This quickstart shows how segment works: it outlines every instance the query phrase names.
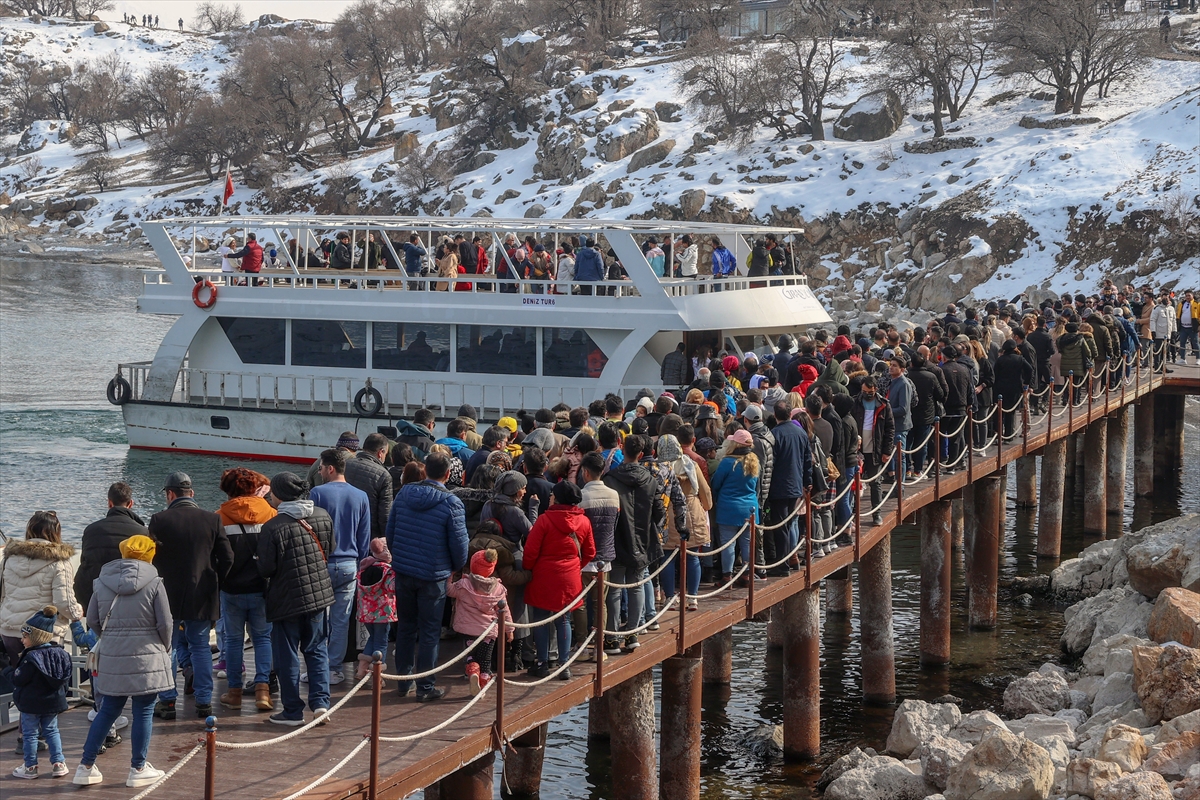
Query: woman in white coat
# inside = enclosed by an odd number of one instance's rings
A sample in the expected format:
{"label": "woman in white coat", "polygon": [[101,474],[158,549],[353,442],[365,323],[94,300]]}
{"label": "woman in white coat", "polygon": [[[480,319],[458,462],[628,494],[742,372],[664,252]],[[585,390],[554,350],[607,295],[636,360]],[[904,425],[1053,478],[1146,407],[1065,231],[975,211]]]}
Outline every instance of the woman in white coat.
{"label": "woman in white coat", "polygon": [[58,642],[65,641],[69,632],[68,623],[81,619],[84,612],[75,597],[73,586],[75,570],[71,562],[74,551],[72,546],[62,542],[60,523],[54,511],[38,511],[27,522],[25,539],[7,542],[0,568],[0,637],[12,663],[16,663],[22,648],[20,630],[25,621],[46,606],[53,605],[60,611],[54,634]]}

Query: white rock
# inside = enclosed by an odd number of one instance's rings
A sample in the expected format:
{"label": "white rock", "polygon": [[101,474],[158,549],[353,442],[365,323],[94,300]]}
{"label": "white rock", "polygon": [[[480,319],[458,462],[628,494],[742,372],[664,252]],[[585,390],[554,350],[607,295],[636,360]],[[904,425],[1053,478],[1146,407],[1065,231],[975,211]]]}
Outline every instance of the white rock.
{"label": "white rock", "polygon": [[971,748],[967,743],[945,736],[935,736],[922,743],[917,750],[923,770],[923,774],[927,782],[940,789],[944,789],[951,769],[958,764]]}
{"label": "white rock", "polygon": [[927,794],[924,778],[914,774],[899,760],[885,756],[876,756],[845,772],[826,787],[824,794],[825,800],[922,800]]}
{"label": "white rock", "polygon": [[1088,715],[1085,711],[1074,708],[1067,708],[1053,714],[1055,718],[1064,720],[1070,725],[1072,732],[1086,721]]}
{"label": "white rock", "polygon": [[1048,673],[1034,672],[1023,678],[1017,678],[1007,686],[1002,697],[1005,711],[1015,718],[1034,713],[1049,715],[1066,707],[1069,688],[1065,679],[1061,674],[1052,671]]}
{"label": "white rock", "polygon": [[1004,731],[992,731],[967,753],[959,764],[951,771],[944,794],[948,800],[1046,800],[1054,783],[1054,765],[1047,751],[1033,742]]}
{"label": "white rock", "polygon": [[1106,677],[1092,702],[1093,709],[1101,709],[1122,704],[1131,700],[1136,700],[1136,694],[1133,688],[1133,674],[1122,672],[1117,672]]}
{"label": "white rock", "polygon": [[1074,710],[1082,712],[1085,717],[1090,710],[1091,705],[1089,695],[1085,692],[1073,689],[1068,692],[1068,710]]}
{"label": "white rock", "polygon": [[1116,724],[1109,728],[1102,738],[1096,758],[1115,763],[1124,771],[1131,772],[1137,769],[1148,755],[1148,749],[1139,730],[1126,725]]}
{"label": "white rock", "polygon": [[1138,592],[1129,589],[1129,594],[1109,609],[1098,616],[1093,634],[1093,642],[1121,634],[1128,634],[1141,638],[1148,638],[1148,623],[1154,605]]}
{"label": "white rock", "polygon": [[1126,634],[1118,634],[1092,643],[1084,654],[1082,664],[1085,670],[1092,675],[1106,675],[1116,671],[1132,673],[1132,646],[1154,644],[1149,640]]}
{"label": "white rock", "polygon": [[1069,743],[1074,743],[1075,737],[1074,728],[1078,725],[1072,725],[1069,721],[1057,717],[1038,714],[1030,714],[1018,720],[1010,720],[1006,724],[1010,731],[1031,740],[1036,740],[1043,737],[1059,737]]}
{"label": "white rock", "polygon": [[1171,789],[1162,776],[1152,772],[1141,772],[1127,775],[1107,784],[1096,793],[1095,800],[1173,800]]}
{"label": "white rock", "polygon": [[962,715],[958,706],[950,703],[933,704],[918,700],[904,700],[896,710],[891,730],[887,740],[886,751],[903,758],[909,757],[921,743],[935,735],[945,735],[961,721]]}
{"label": "white rock", "polygon": [[1144,604],[1146,599],[1127,587],[1105,589],[1097,594],[1067,608],[1064,612],[1066,625],[1060,641],[1066,653],[1077,654],[1084,652],[1093,642],[1099,618],[1127,597],[1139,597]]}
{"label": "white rock", "polygon": [[1183,733],[1189,731],[1200,731],[1200,709],[1183,715],[1178,716],[1173,719],[1163,723],[1156,737],[1156,743],[1163,744],[1172,741],[1177,738]]}
{"label": "white rock", "polygon": [[1121,768],[1115,763],[1088,758],[1077,758],[1068,763],[1064,792],[1094,799],[1097,792],[1107,784],[1119,778],[1122,774]]}
{"label": "white rock", "polygon": [[990,711],[980,710],[966,714],[950,733],[948,737],[973,746],[978,744],[986,733],[993,730],[1009,731],[1006,724],[998,715]]}
{"label": "white rock", "polygon": [[1077,740],[1094,737],[1098,739],[1104,730],[1127,714],[1137,709],[1136,701],[1130,701],[1120,705],[1103,709],[1095,713],[1076,729]]}

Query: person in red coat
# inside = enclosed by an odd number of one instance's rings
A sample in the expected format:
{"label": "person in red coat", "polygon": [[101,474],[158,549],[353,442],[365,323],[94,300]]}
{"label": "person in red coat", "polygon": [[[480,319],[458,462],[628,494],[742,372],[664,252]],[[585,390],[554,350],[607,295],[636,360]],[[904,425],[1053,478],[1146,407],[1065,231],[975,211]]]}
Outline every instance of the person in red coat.
{"label": "person in red coat", "polygon": [[[580,488],[568,480],[555,485],[552,490],[553,504],[536,521],[528,535],[524,550],[523,565],[533,576],[525,588],[525,601],[530,611],[533,622],[540,622],[567,608],[578,608],[583,601],[576,601],[582,590],[581,569],[595,558],[596,553],[590,520],[579,506],[582,496]],[[533,628],[538,660],[526,673],[532,677],[539,678],[549,676],[549,623]],[[571,650],[570,614],[563,614],[553,621],[557,636],[559,659],[565,662]],[[560,673],[560,679],[566,680],[571,678],[569,667]]]}

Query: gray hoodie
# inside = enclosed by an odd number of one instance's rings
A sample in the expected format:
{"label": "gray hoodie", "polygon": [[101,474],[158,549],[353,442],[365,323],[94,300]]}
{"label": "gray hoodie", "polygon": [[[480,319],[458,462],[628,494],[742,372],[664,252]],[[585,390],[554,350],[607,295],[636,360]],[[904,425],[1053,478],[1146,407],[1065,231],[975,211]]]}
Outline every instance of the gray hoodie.
{"label": "gray hoodie", "polygon": [[96,580],[87,615],[89,627],[100,634],[98,671],[91,681],[96,692],[110,696],[135,696],[161,692],[176,687],[171,667],[170,644],[172,639],[173,623],[168,600],[162,581],[153,565],[136,559],[119,559],[105,564]]}

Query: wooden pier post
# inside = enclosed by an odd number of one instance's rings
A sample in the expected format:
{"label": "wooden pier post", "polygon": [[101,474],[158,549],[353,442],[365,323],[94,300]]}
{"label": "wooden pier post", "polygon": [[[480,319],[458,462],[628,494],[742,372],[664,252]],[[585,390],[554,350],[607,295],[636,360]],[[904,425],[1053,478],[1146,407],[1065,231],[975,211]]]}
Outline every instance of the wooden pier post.
{"label": "wooden pier post", "polygon": [[767,615],[766,636],[767,649],[779,649],[783,647],[784,637],[784,626],[782,606],[778,605],[763,612]]}
{"label": "wooden pier post", "polygon": [[1082,471],[1082,478],[1084,494],[1084,512],[1083,529],[1085,533],[1105,535],[1107,528],[1106,494],[1107,432],[1107,422],[1101,419],[1093,422],[1087,427],[1084,440],[1084,450],[1087,458]]}
{"label": "wooden pier post", "polygon": [[978,480],[974,485],[975,505],[978,521],[972,554],[968,564],[967,584],[969,589],[968,604],[968,621],[971,628],[990,629],[996,627],[998,581],[999,547],[1003,521],[1001,486],[1000,477],[988,476]]}
{"label": "wooden pier post", "polygon": [[852,613],[853,601],[853,585],[849,566],[831,574],[825,581],[826,591],[826,615],[848,615]]}
{"label": "wooden pier post", "polygon": [[785,759],[812,760],[820,755],[820,624],[819,587],[813,586],[793,595],[783,601],[784,647],[783,672],[783,717],[784,739],[783,748]]}
{"label": "wooden pier post", "polygon": [[463,766],[438,782],[438,797],[442,800],[492,800],[494,795],[493,786],[495,751],[490,751],[472,762]]}
{"label": "wooden pier post", "polygon": [[895,672],[892,615],[890,534],[883,537],[870,551],[862,554],[859,567],[860,601],[860,628],[864,700],[870,704],[889,704],[895,700]]}
{"label": "wooden pier post", "polygon": [[1016,504],[1018,508],[1029,508],[1036,507],[1038,498],[1037,475],[1037,463],[1036,456],[1028,455],[1016,459]]}
{"label": "wooden pier post", "polygon": [[1121,514],[1124,508],[1129,417],[1125,406],[1107,416],[1106,509],[1108,514]]}
{"label": "wooden pier post", "polygon": [[920,512],[921,580],[920,613],[920,664],[925,665],[943,665],[950,661],[951,622],[952,514],[951,501],[939,500],[931,503]]}
{"label": "wooden pier post", "polygon": [[661,761],[660,768],[660,793],[663,800],[700,800],[702,663],[702,644],[696,644],[683,653],[666,659],[662,665],[661,729],[660,740]]}
{"label": "wooden pier post", "polygon": [[1072,432],[1065,437],[1065,457],[1064,474],[1065,478],[1074,480],[1076,477],[1076,464],[1078,441],[1078,436]]}
{"label": "wooden pier post", "polygon": [[952,528],[952,545],[953,549],[962,552],[964,545],[964,527],[965,523],[964,518],[965,514],[963,498],[959,497],[950,501],[952,505],[952,516],[951,520]]}
{"label": "wooden pier post", "polygon": [[1064,508],[1067,444],[1065,439],[1059,439],[1046,445],[1043,451],[1041,469],[1041,503],[1039,508],[1038,523],[1037,555],[1040,557],[1058,559],[1061,553],[1062,524]]}
{"label": "wooden pier post", "polygon": [[710,684],[730,684],[732,676],[732,628],[728,628],[705,639],[703,643],[703,682]]}
{"label": "wooden pier post", "polygon": [[610,737],[610,747],[612,774],[619,777],[613,784],[613,800],[659,800],[659,779],[656,759],[655,736],[655,711],[652,670],[648,669],[606,691],[611,729],[620,733]]}
{"label": "wooden pier post", "polygon": [[610,738],[611,726],[608,711],[608,694],[597,697],[589,698],[588,719],[588,738],[602,740]]}
{"label": "wooden pier post", "polygon": [[509,741],[505,748],[503,784],[511,795],[518,797],[534,797],[540,792],[548,723],[544,723]]}
{"label": "wooden pier post", "polygon": [[1140,398],[1135,405],[1134,418],[1134,482],[1135,496],[1146,497],[1154,495],[1155,461],[1155,398],[1153,394]]}

